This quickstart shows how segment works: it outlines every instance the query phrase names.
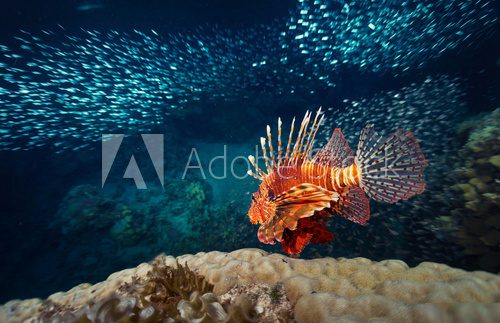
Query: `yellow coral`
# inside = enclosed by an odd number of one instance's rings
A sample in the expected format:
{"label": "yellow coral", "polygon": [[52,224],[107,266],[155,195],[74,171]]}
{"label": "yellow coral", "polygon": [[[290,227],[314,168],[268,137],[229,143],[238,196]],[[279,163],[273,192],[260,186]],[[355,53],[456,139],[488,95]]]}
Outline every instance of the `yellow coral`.
{"label": "yellow coral", "polygon": [[[190,268],[206,278],[208,282],[214,285],[214,295],[222,295],[237,285],[252,283],[264,283],[271,284],[282,283],[287,296],[294,306],[295,319],[299,322],[315,322],[381,320],[402,321],[430,321],[439,320],[445,322],[460,321],[489,322],[500,321],[500,276],[484,272],[468,272],[441,264],[427,262],[410,269],[404,262],[397,260],[390,260],[375,262],[363,258],[349,259],[337,259],[329,258],[309,260],[300,260],[272,254],[256,249],[242,249],[230,253],[212,252],[181,256],[176,258],[161,256],[160,261],[167,265],[187,262]],[[81,286],[66,293],[55,294],[49,298],[54,302],[67,304],[74,307],[83,306],[88,300],[106,296],[125,282],[130,281],[132,276],[145,277],[149,265],[144,265],[114,274],[103,283]],[[30,301],[8,303],[0,308],[0,321],[11,321],[15,322],[32,317],[42,302]]]}
{"label": "yellow coral", "polygon": [[454,233],[458,243],[464,247],[464,253],[481,268],[491,271],[496,272],[500,269],[500,224],[496,223],[500,220],[491,220],[499,214],[500,198],[498,193],[498,182],[500,163],[500,108],[466,122],[461,127],[467,137],[467,142],[460,151],[461,158],[456,166],[461,183],[454,185],[454,188],[458,190],[463,200],[453,212],[453,218],[455,222],[444,221],[442,227]]}

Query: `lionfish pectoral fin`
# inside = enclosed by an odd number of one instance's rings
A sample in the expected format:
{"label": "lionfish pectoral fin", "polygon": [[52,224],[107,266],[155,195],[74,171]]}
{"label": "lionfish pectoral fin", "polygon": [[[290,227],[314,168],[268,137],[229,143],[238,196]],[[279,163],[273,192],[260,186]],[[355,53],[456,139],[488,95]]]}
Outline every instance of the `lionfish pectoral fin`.
{"label": "lionfish pectoral fin", "polygon": [[289,206],[303,205],[304,204],[322,202],[326,203],[333,199],[336,193],[327,190],[319,186],[309,183],[303,183],[289,189],[288,191],[284,192],[277,196],[274,200],[277,208],[285,208]]}
{"label": "lionfish pectoral fin", "polygon": [[312,216],[315,211],[319,211],[324,209],[330,207],[330,202],[337,196],[335,192],[331,192],[313,184],[308,183],[304,183],[294,187],[283,193],[274,199],[274,203],[276,203],[276,213],[268,222],[263,224],[259,229],[258,233],[258,237],[261,242],[268,244],[273,244],[275,240],[282,242],[284,229],[295,230],[299,219]]}
{"label": "lionfish pectoral fin", "polygon": [[368,220],[370,216],[370,210],[369,201],[363,190],[357,186],[352,186],[348,188],[341,194],[337,203],[333,209],[342,217],[348,220],[358,224],[364,225]]}
{"label": "lionfish pectoral fin", "polygon": [[272,227],[267,226],[264,224],[260,226],[260,228],[258,230],[258,237],[259,241],[265,244],[275,244],[275,237],[274,232]]}
{"label": "lionfish pectoral fin", "polygon": [[350,165],[354,162],[354,153],[352,149],[351,149],[340,128],[336,128],[327,144],[316,154],[313,160],[315,162],[339,168],[346,167]]}

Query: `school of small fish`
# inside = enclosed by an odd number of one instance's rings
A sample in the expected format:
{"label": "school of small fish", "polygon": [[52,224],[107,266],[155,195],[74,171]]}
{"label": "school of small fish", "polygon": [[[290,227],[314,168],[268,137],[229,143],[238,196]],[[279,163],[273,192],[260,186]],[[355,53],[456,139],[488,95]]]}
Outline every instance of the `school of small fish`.
{"label": "school of small fish", "polygon": [[[325,120],[325,126],[320,131],[319,138],[328,138],[335,127],[354,130],[350,133],[346,133],[346,138],[352,145],[356,142],[360,130],[367,124],[375,124],[385,135],[387,131],[399,128],[414,130],[415,134],[424,144],[422,148],[431,165],[435,167],[444,164],[438,160],[443,158],[443,156],[453,154],[455,147],[455,125],[462,119],[466,109],[464,80],[459,78],[446,76],[429,76],[420,83],[414,83],[396,90],[381,92],[370,98],[358,100],[346,99],[342,102],[344,106],[342,110],[332,115],[328,115]],[[333,107],[327,110],[333,112]]]}
{"label": "school of small fish", "polygon": [[[422,151],[429,163],[426,172],[426,191],[421,195],[394,205],[372,203],[372,220],[369,226],[358,226],[346,221],[334,221],[332,230],[338,234],[336,244],[331,247],[344,256],[363,255],[368,254],[372,257],[394,257],[393,250],[387,247],[390,241],[405,241],[406,245],[396,252],[398,258],[425,260],[433,259],[437,261],[457,261],[461,254],[436,224],[436,212],[449,215],[453,208],[453,196],[446,196],[442,193],[454,180],[452,175],[460,144],[456,135],[457,125],[463,121],[466,108],[464,79],[440,76],[427,78],[421,82],[411,84],[396,90],[381,92],[370,98],[358,100],[346,99],[342,110],[337,112],[332,109],[326,112],[327,116],[316,138],[328,138],[336,126],[345,130],[346,139],[354,146],[360,134],[360,130],[364,125],[373,123],[385,135],[398,128],[412,129],[419,140]],[[325,139],[317,145],[325,144]],[[412,228],[405,232],[402,228]],[[407,251],[411,249],[411,258]]]}
{"label": "school of small fish", "polygon": [[390,71],[396,73],[423,66],[430,60],[439,56],[445,52],[458,47],[464,48],[476,35],[493,32],[492,27],[498,20],[493,10],[493,2],[478,0],[452,1],[415,1],[411,0],[401,1],[351,1],[335,0],[331,1],[311,0],[298,0],[299,6],[287,25],[288,30],[282,33],[286,44],[308,58],[304,61],[316,71],[321,70],[318,75],[326,80],[330,72],[336,70],[336,66],[352,66],[373,71]]}
{"label": "school of small fish", "polygon": [[[120,131],[147,131],[163,123],[173,111],[190,108],[194,105],[203,106],[210,102],[246,100],[253,91],[279,96],[297,93],[314,96],[318,90],[336,86],[342,80],[340,70],[347,68],[377,72],[390,72],[396,75],[420,67],[450,51],[474,45],[476,36],[491,33],[497,21],[492,0],[472,0],[433,2],[409,0],[398,3],[391,0],[371,1],[355,1],[298,0],[296,7],[290,13],[289,19],[239,30],[229,30],[218,27],[202,27],[191,32],[161,35],[154,31],[95,31],[82,29],[81,33],[68,35],[63,26],[34,32],[21,30],[8,45],[0,45],[0,150],[24,150],[50,145],[58,152],[81,149],[100,139],[103,132]],[[372,105],[363,109],[373,117]],[[420,111],[411,107],[405,111]]]}

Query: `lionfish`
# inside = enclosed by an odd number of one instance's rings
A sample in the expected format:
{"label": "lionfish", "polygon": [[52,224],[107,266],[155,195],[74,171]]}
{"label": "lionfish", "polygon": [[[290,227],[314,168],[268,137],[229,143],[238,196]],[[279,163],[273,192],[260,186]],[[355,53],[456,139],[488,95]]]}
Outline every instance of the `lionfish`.
{"label": "lionfish", "polygon": [[258,239],[265,244],[275,244],[275,240],[281,243],[285,253],[298,255],[310,242],[321,243],[333,240],[334,236],[328,229],[326,221],[330,217],[337,215],[358,224],[365,225],[370,217],[369,197],[377,201],[392,203],[407,199],[423,192],[425,188],[423,174],[427,162],[412,132],[400,129],[385,137],[375,132],[373,125],[367,125],[361,132],[356,154],[352,150],[339,128],[335,129],[327,144],[313,155],[313,147],[316,135],[325,116],[319,108],[311,124],[312,112],[306,111],[292,147],[295,119],[292,121],[285,152],[281,140],[281,118],[278,119],[277,155],[274,151],[270,125],[267,126],[267,146],[265,137],[260,140],[263,155],[265,170],[260,169],[254,156],[247,157],[256,171],[249,170],[248,174],[262,181],[257,192],[252,194],[252,201],[248,214],[252,223],[261,225],[258,231]]}

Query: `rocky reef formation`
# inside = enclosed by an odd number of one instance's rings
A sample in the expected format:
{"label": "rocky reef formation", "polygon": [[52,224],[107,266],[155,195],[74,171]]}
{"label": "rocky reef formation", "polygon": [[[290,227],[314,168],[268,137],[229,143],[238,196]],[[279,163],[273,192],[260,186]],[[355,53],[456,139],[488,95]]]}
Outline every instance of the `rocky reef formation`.
{"label": "rocky reef formation", "polygon": [[198,181],[185,182],[173,181],[168,183],[164,191],[160,189],[153,189],[146,191],[137,191],[132,194],[119,185],[110,194],[103,194],[93,185],[79,185],[72,188],[66,195],[60,204],[59,210],[51,226],[59,228],[64,235],[83,234],[87,232],[102,230],[118,244],[123,246],[134,245],[147,233],[151,234],[151,229],[155,228],[164,230],[168,228],[175,228],[179,234],[188,238],[192,237],[193,229],[193,223],[189,223],[190,217],[186,216],[186,208],[190,210],[200,218],[206,218],[206,188]]}
{"label": "rocky reef formation", "polygon": [[58,303],[48,300],[42,304],[39,317],[44,322],[181,322],[202,321],[206,322],[253,321],[253,309],[252,302],[244,296],[240,296],[232,302],[227,302],[226,311],[212,291],[214,286],[206,281],[204,277],[190,270],[188,266],[176,263],[175,267],[166,265],[162,257],[158,257],[151,264],[151,268],[144,277],[133,276],[130,282],[125,282],[118,290],[101,300],[91,301],[79,308],[66,304]]}
{"label": "rocky reef formation", "polygon": [[102,318],[123,322],[152,322],[163,316],[165,321],[195,322],[271,322],[282,321],[313,322],[385,320],[393,321],[494,322],[500,320],[500,276],[481,271],[469,272],[436,263],[422,263],[412,269],[400,260],[388,260],[377,262],[364,258],[345,259],[323,258],[311,260],[294,259],[256,249],[242,249],[227,253],[214,251],[176,257],[159,255],[151,264],[142,264],[135,268],[114,273],[105,281],[94,285],[82,284],[66,292],[53,294],[46,300],[35,299],[21,301],[17,300],[11,301],[0,307],[0,322],[35,322],[42,319],[51,320],[86,315],[87,321]]}
{"label": "rocky reef formation", "polygon": [[[114,246],[123,247],[137,246],[143,244],[150,248],[155,245],[161,246],[160,250],[175,254],[180,254],[204,249],[217,241],[224,243],[225,250],[236,248],[241,245],[242,236],[237,231],[248,232],[247,237],[254,237],[252,226],[245,219],[245,207],[237,207],[232,203],[213,203],[210,187],[206,182],[194,179],[186,180],[171,179],[167,182],[164,188],[151,188],[147,190],[130,190],[118,185],[105,192],[94,186],[86,184],[73,187],[61,201],[58,211],[50,225],[67,237],[92,235],[98,232]],[[206,243],[200,244],[199,236],[205,233],[209,231],[211,237],[207,237]],[[242,230],[228,230],[236,227]]]}
{"label": "rocky reef formation", "polygon": [[463,247],[463,251],[467,257],[471,258],[470,263],[476,263],[483,269],[495,272],[500,270],[500,172],[500,108],[494,111],[480,116],[467,121],[460,125],[459,134],[465,142],[459,153],[460,157],[455,166],[455,175],[457,179],[457,184],[453,186],[456,198],[454,209],[449,216],[442,216],[441,219],[447,228],[454,232],[457,242]]}
{"label": "rocky reef formation", "polygon": [[[111,273],[124,268],[134,266],[139,262],[147,261],[162,252],[178,255],[216,249],[226,251],[247,247],[256,247],[259,243],[256,237],[256,230],[246,218],[247,204],[229,201],[216,203],[213,198],[211,188],[206,181],[189,178],[183,180],[170,178],[165,183],[165,188],[153,186],[147,190],[136,190],[134,183],[111,182],[102,189],[99,185],[81,185],[73,186],[62,196],[58,207],[50,212],[53,216],[40,217],[38,227],[51,229],[40,231],[37,239],[19,239],[23,244],[6,245],[4,249],[13,254],[15,250],[25,250],[24,253],[16,255],[16,260],[4,267],[10,271],[4,275],[3,301],[13,298],[24,298],[34,294],[45,297],[58,290],[64,290],[83,281],[97,282],[105,279]],[[29,290],[24,285],[25,280],[33,281]],[[27,258],[21,255],[33,252],[33,257]],[[51,264],[51,268],[46,266],[48,260]],[[52,268],[59,268],[56,272]]]}

